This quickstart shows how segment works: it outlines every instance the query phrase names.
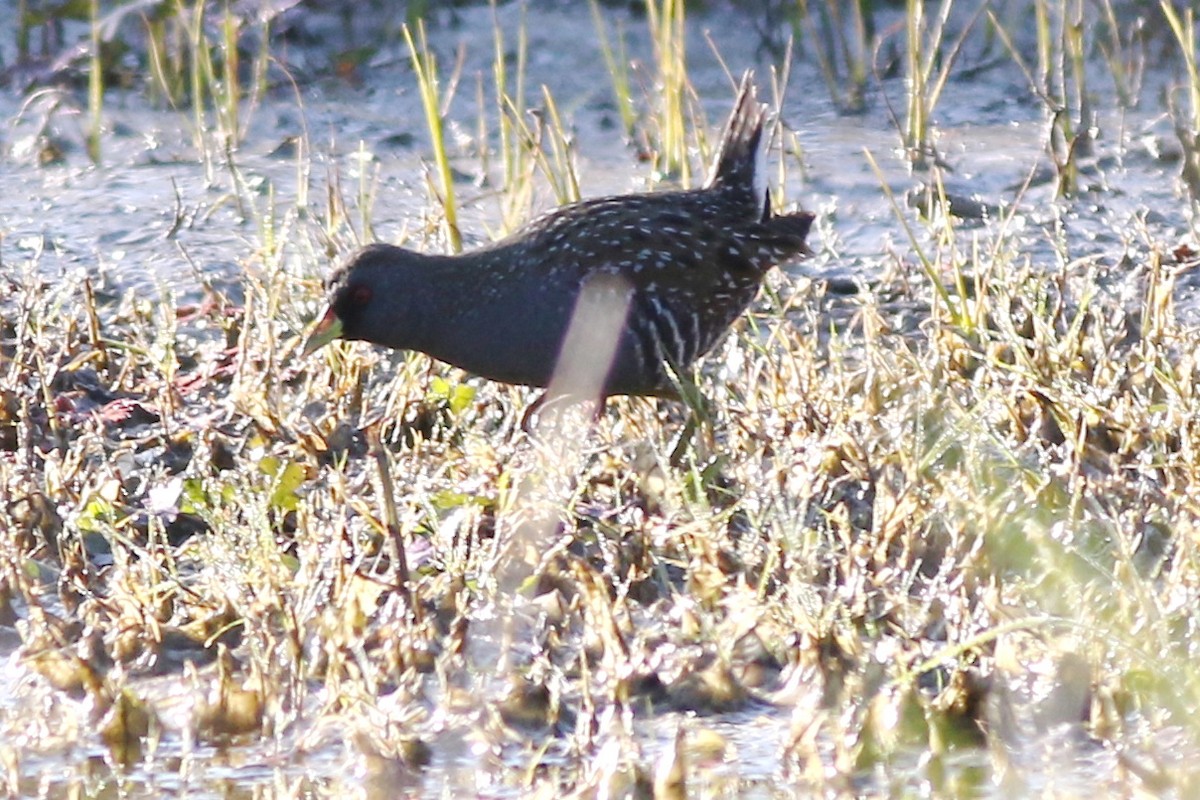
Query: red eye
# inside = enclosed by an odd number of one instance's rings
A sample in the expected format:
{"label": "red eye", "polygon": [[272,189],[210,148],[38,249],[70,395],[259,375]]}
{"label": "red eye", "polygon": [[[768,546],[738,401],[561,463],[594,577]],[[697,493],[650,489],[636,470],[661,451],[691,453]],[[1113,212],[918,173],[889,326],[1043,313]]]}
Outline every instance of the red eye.
{"label": "red eye", "polygon": [[351,291],[351,301],[356,305],[363,306],[370,302],[372,298],[372,291],[370,287],[363,285],[357,285]]}

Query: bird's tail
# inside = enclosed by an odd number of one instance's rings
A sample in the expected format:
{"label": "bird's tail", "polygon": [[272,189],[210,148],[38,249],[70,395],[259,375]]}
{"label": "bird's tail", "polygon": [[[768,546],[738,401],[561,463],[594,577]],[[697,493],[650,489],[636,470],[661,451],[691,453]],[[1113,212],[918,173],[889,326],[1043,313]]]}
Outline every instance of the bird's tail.
{"label": "bird's tail", "polygon": [[746,71],[741,81],[733,110],[723,132],[720,147],[706,188],[721,188],[741,190],[751,192],[753,197],[760,196],[759,188],[756,184],[761,137],[767,108],[757,100],[752,71]]}
{"label": "bird's tail", "polygon": [[784,259],[789,259],[799,256],[809,256],[813,253],[805,242],[815,218],[811,212],[798,211],[779,215],[766,215],[760,225],[760,240],[774,250],[776,254]]}

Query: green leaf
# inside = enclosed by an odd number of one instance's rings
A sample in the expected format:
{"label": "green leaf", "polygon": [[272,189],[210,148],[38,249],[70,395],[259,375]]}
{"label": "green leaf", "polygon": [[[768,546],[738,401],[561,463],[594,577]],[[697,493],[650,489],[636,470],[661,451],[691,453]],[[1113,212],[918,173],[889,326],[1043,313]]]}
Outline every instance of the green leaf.
{"label": "green leaf", "polygon": [[468,407],[475,398],[476,392],[474,387],[464,384],[452,385],[442,377],[435,376],[432,380],[427,396],[429,400],[444,402],[453,414],[459,414]]}
{"label": "green leaf", "polygon": [[97,532],[110,529],[113,521],[117,516],[115,507],[109,501],[94,495],[82,510],[77,520],[78,528],[84,532]]}
{"label": "green leaf", "polygon": [[205,489],[203,479],[196,477],[184,478],[181,496],[178,503],[180,512],[195,514],[207,509],[210,504],[210,499]]}
{"label": "green leaf", "polygon": [[449,383],[443,378],[439,376],[435,376],[431,381],[430,388],[427,396],[429,399],[438,400],[444,400],[449,397],[450,389]]}
{"label": "green leaf", "polygon": [[436,492],[431,495],[429,500],[433,507],[439,510],[444,511],[456,508],[465,505],[474,501],[474,497],[465,493],[447,489]]}
{"label": "green leaf", "polygon": [[476,392],[474,387],[462,384],[455,387],[448,400],[448,402],[451,412],[456,415],[459,414],[469,406],[475,398]]}
{"label": "green leaf", "polygon": [[270,506],[285,511],[293,511],[299,506],[300,498],[296,491],[303,483],[307,475],[307,471],[304,465],[298,462],[290,462],[280,471],[276,470],[274,487],[269,502]]}

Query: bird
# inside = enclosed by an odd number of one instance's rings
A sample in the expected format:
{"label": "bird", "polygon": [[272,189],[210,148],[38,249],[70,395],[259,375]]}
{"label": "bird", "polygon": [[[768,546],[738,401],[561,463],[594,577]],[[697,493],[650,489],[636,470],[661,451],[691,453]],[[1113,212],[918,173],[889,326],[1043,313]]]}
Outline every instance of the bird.
{"label": "bird", "polygon": [[326,284],[328,307],[310,332],[302,352],[305,357],[334,339],[360,340],[397,349],[415,350],[484,378],[508,384],[547,388],[554,376],[573,313],[588,285],[617,287],[623,311],[611,360],[599,383],[600,404],[613,395],[679,398],[679,377],[712,348],[754,301],[766,274],[773,267],[811,254],[806,241],[815,216],[807,211],[775,214],[758,166],[767,107],[757,100],[753,76],[748,70],[741,81],[708,178],[700,188],[646,192],[586,199],[551,210],[507,237],[479,249],[455,255],[427,254],[389,244],[373,243],[358,250],[330,274]]}

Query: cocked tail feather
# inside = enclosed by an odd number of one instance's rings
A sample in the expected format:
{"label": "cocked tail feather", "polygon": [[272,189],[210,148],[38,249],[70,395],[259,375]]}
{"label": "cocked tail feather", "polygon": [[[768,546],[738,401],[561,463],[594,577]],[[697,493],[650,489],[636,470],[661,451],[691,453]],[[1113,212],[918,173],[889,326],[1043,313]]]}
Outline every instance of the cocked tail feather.
{"label": "cocked tail feather", "polygon": [[724,128],[716,157],[705,188],[749,193],[755,197],[761,196],[757,173],[762,150],[761,142],[767,107],[758,101],[752,72],[747,71],[744,75],[738,89],[733,110]]}

